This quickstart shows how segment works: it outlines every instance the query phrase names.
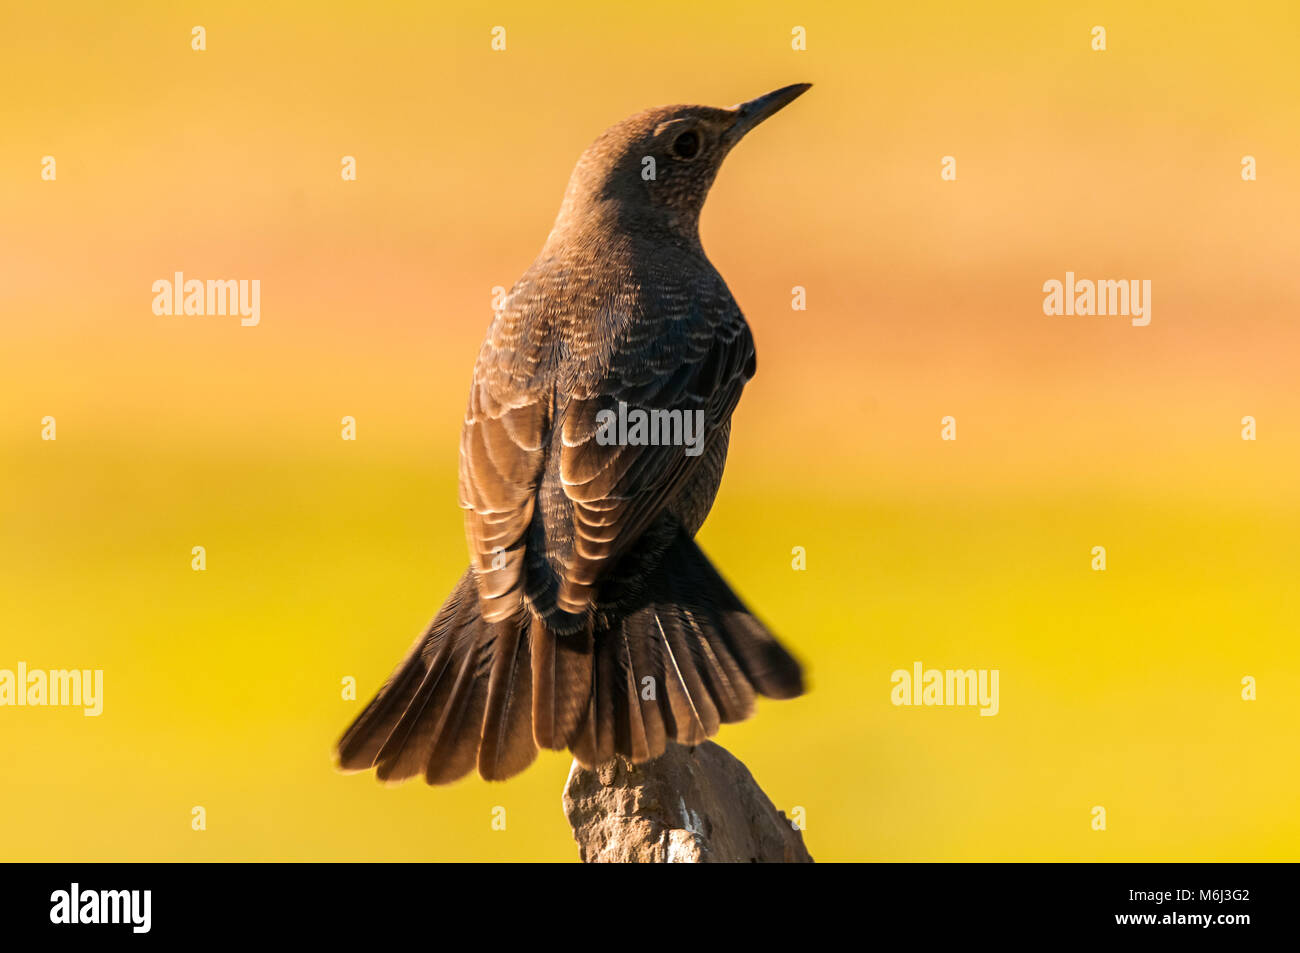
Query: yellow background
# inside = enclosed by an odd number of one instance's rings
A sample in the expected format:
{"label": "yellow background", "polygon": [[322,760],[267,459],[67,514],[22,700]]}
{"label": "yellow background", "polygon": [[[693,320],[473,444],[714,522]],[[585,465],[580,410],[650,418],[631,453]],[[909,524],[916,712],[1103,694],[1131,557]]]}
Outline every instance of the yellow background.
{"label": "yellow background", "polygon": [[[703,216],[703,242],[753,325],[760,368],[737,413],[728,476],[701,541],[728,579],[806,662],[812,691],[720,733],[782,809],[805,808],[808,846],[817,859],[1296,859],[1300,854],[1298,575],[1300,571],[1300,278],[1300,6],[1280,3],[781,3],[531,4],[255,3],[5,4],[0,33],[0,667],[104,668],[106,713],[0,708],[0,859],[575,859],[559,800],[570,759],[549,753],[513,782],[389,788],[332,770],[331,744],[434,612],[467,562],[455,489],[457,429],[494,285],[510,286],[542,245],[575,158],[600,129],[641,108],[668,102],[732,103],[795,81],[816,85],[728,158]],[[889,674],[920,659],[927,667],[1000,669],[1001,713],[892,707]],[[1041,284],[1070,270],[1082,277],[1151,279],[1153,320],[1043,316]],[[262,320],[153,316],[151,283],[179,269],[192,278],[260,278]],[[341,701],[340,679],[356,676],[361,700]],[[507,52],[488,49],[492,26],[507,27]],[[957,417],[958,441],[938,439],[943,415]],[[340,180],[341,156],[357,157],[358,181]],[[340,440],[341,416],[356,416],[359,440]],[[1242,675],[1258,679],[1258,701],[1239,699]],[[1107,572],[1090,571],[1092,546],[1108,548]],[[1107,807],[1108,831],[1090,830],[1092,805]],[[208,831],[190,830],[191,806],[207,808]],[[942,156],[957,157],[957,182],[939,179]],[[1243,415],[1258,419],[1258,441],[1239,439]],[[790,50],[792,26],[807,27],[808,51]],[[790,310],[792,286],[807,287],[808,311]],[[208,571],[190,570],[192,546],[207,547]],[[1245,154],[1258,158],[1259,181],[1240,179]],[[57,417],[58,441],[39,439],[43,416]],[[807,571],[791,571],[791,547],[807,547]],[[57,158],[57,181],[40,181],[43,155]],[[1095,24],[1107,27],[1108,50],[1089,49]],[[190,50],[193,25],[207,28],[207,51]]]}

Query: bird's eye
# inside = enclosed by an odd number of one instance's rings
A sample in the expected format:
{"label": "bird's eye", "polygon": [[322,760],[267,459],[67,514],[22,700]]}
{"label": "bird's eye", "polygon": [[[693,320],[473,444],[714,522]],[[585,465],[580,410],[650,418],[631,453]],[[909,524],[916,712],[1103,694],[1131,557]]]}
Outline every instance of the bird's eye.
{"label": "bird's eye", "polygon": [[676,137],[671,146],[671,152],[676,158],[687,160],[694,158],[700,152],[700,140],[698,134],[694,131],[687,131]]}

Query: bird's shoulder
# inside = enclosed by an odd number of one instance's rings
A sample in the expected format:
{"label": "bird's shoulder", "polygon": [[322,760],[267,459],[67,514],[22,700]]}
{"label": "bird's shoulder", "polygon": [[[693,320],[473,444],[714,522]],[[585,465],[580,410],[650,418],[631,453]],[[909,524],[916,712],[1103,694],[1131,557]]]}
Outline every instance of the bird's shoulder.
{"label": "bird's shoulder", "polygon": [[540,257],[517,281],[494,314],[479,353],[474,380],[495,392],[521,394],[557,388],[564,393],[574,393],[573,388],[617,389],[621,383],[632,386],[702,358],[714,347],[739,342],[742,349],[753,351],[746,320],[724,280],[701,251],[679,246],[612,242],[606,246],[569,254]]}

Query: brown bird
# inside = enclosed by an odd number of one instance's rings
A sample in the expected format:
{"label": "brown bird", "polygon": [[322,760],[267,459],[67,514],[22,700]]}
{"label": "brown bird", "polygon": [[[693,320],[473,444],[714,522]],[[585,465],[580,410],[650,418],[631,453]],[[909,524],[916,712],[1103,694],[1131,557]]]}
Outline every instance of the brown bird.
{"label": "brown bird", "polygon": [[[788,699],[803,692],[801,667],[744,605],[693,541],[715,498],[724,468],[732,413],[756,366],[753,339],[744,317],[701,246],[697,220],[723,158],[746,133],[810,88],[797,83],[731,108],[672,106],[646,110],[606,130],[579,159],[547,243],[494,316],[476,363],[460,445],[460,502],[465,511],[470,566],[424,635],[338,743],[338,764],[345,770],[377,769],[379,779],[395,782],[422,773],[430,784],[455,781],[475,767],[488,780],[507,779],[532,763],[539,747],[570,750],[589,767],[618,754],[640,763],[662,754],[668,742],[693,745],[753,713],[755,694]],[[637,410],[652,417],[651,433],[628,422]],[[686,443],[692,421],[702,442]]]}

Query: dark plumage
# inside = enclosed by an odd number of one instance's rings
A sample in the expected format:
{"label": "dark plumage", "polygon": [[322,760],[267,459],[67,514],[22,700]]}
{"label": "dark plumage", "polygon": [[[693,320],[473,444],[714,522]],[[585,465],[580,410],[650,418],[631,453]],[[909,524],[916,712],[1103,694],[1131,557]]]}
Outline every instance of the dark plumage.
{"label": "dark plumage", "polygon": [[[589,767],[618,753],[640,762],[662,753],[667,742],[695,744],[753,712],[755,694],[785,699],[802,693],[801,668],[735,595],[692,540],[714,502],[725,463],[731,414],[755,368],[754,345],[745,319],[699,243],[698,216],[722,159],[743,134],[808,88],[798,84],[730,109],[678,105],[644,111],[605,131],[578,161],[547,244],[494,317],[476,364],[460,446],[460,502],[465,511],[471,565],[428,630],[339,742],[339,766],[395,781],[422,773],[430,784],[456,780],[476,766],[485,779],[505,779],[531,764],[538,747],[566,748]],[[705,446],[696,456],[680,445],[605,444],[596,439],[601,411],[616,411],[620,401],[633,408],[703,412]]]}

